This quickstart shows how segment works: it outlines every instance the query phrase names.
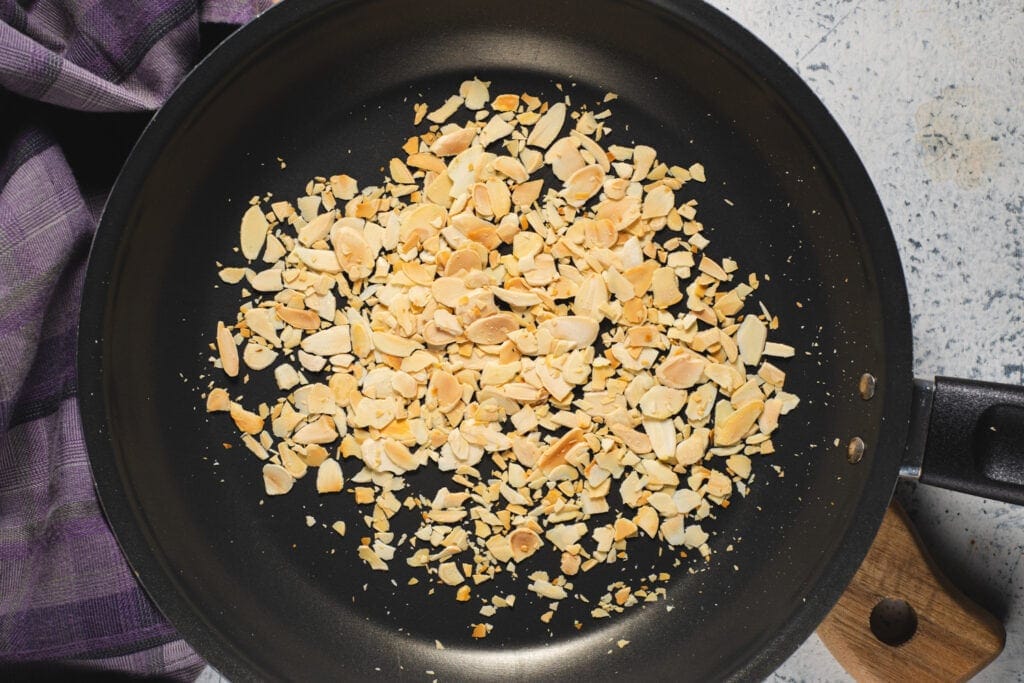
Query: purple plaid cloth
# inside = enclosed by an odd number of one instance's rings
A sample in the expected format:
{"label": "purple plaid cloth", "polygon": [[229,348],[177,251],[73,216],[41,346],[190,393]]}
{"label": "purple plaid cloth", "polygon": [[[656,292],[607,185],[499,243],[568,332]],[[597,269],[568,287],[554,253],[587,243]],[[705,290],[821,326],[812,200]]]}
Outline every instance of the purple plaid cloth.
{"label": "purple plaid cloth", "polygon": [[[191,680],[204,664],[153,606],[135,580],[107,525],[96,500],[77,410],[75,352],[77,317],[88,249],[112,173],[98,183],[80,169],[62,143],[82,133],[85,119],[127,116],[113,112],[144,112],[157,108],[200,55],[200,23],[242,24],[272,3],[267,0],[0,0],[0,670],[25,670],[33,664],[59,662],[80,671],[113,671]],[[123,155],[107,162],[116,167],[123,159]]]}

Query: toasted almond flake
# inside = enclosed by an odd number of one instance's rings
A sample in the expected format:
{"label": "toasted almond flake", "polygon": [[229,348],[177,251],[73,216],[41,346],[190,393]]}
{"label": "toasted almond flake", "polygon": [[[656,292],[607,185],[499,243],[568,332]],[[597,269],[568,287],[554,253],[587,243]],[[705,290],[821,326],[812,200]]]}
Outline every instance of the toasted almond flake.
{"label": "toasted almond flake", "polygon": [[294,479],[282,466],[272,463],[268,463],[263,466],[263,478],[266,494],[274,496],[287,494],[292,488],[294,484]]}
{"label": "toasted almond flake", "polygon": [[736,341],[740,357],[746,365],[758,365],[765,348],[767,336],[767,326],[754,315],[747,315],[744,319],[736,333]]}
{"label": "toasted almond flake", "polygon": [[339,463],[335,460],[331,459],[327,459],[320,464],[317,471],[316,484],[317,492],[321,494],[330,493],[336,493],[341,491],[343,487],[343,478],[341,469]]}
{"label": "toasted almond flake", "polygon": [[574,137],[563,137],[552,144],[544,156],[545,163],[551,166],[555,176],[562,181],[566,181],[577,171],[585,166],[586,162],[579,151],[579,143]]}
{"label": "toasted almond flake", "polygon": [[311,311],[307,309],[297,309],[284,306],[279,304],[275,309],[277,316],[283,321],[289,325],[298,329],[309,330],[318,329],[320,324],[320,317],[315,311]]}
{"label": "toasted almond flake", "polygon": [[518,183],[526,183],[529,179],[529,173],[522,163],[517,159],[507,156],[500,156],[494,160],[493,164],[494,170],[508,177]]}
{"label": "toasted almond flake", "polygon": [[257,258],[264,244],[269,227],[269,223],[258,205],[253,205],[243,215],[240,228],[240,245],[243,256],[250,261]]}
{"label": "toasted almond flake", "polygon": [[593,164],[578,169],[570,175],[562,192],[570,206],[580,207],[601,190],[605,177],[605,172],[599,164]]}
{"label": "toasted almond flake", "polygon": [[[763,355],[773,357],[788,358],[795,355],[795,349],[791,345],[773,342],[767,342],[764,344]],[[750,364],[756,364],[756,361]]]}
{"label": "toasted almond flake", "polygon": [[554,339],[563,340],[571,343],[571,348],[580,349],[588,347],[594,344],[600,328],[598,322],[592,318],[581,316],[559,316],[546,321],[541,324],[540,329],[550,334]]}
{"label": "toasted almond flake", "polygon": [[300,344],[301,348],[308,353],[327,357],[347,353],[352,350],[350,328],[346,325],[337,325],[333,327],[318,331],[304,338]]}
{"label": "toasted almond flake", "polygon": [[678,389],[687,389],[695,385],[703,375],[707,362],[703,359],[686,351],[670,356],[659,365],[656,371],[657,377],[665,386]]}
{"label": "toasted almond flake", "polygon": [[239,359],[236,345],[230,331],[221,321],[218,321],[216,337],[216,343],[223,370],[230,377],[236,377],[239,372]]}
{"label": "toasted almond flake", "polygon": [[453,95],[447,99],[442,106],[426,115],[426,118],[431,122],[439,124],[443,123],[449,118],[463,105],[464,99],[460,96]]}
{"label": "toasted almond flake", "polygon": [[342,268],[334,252],[326,249],[313,249],[298,247],[292,251],[300,261],[310,269],[315,271],[332,274],[341,272]]}
{"label": "toasted almond flake", "polygon": [[771,398],[764,402],[764,407],[762,412],[758,419],[758,426],[760,431],[767,436],[773,433],[778,426],[778,421],[782,408],[782,401],[777,398]]}
{"label": "toasted almond flake", "polygon": [[476,136],[475,129],[467,128],[458,129],[438,137],[430,147],[430,151],[439,157],[454,156],[466,150]]}
{"label": "toasted almond flake", "polygon": [[472,342],[479,344],[498,344],[506,340],[511,332],[519,328],[517,316],[506,313],[500,313],[476,320],[464,330],[466,337]]}
{"label": "toasted almond flake", "polygon": [[762,363],[757,375],[767,382],[777,387],[782,387],[785,381],[785,373],[775,366],[766,361]]}
{"label": "toasted almond flake", "polygon": [[715,446],[728,446],[739,442],[753,426],[764,407],[764,402],[756,400],[743,405],[732,413],[724,420],[717,424],[714,431]]}
{"label": "toasted almond flake", "polygon": [[512,192],[511,197],[513,205],[520,207],[526,207],[532,205],[539,197],[543,184],[543,180],[534,180],[517,185]]}
{"label": "toasted almond flake", "polygon": [[466,108],[470,110],[477,110],[481,109],[487,105],[489,98],[489,94],[488,89],[491,82],[484,82],[475,77],[471,80],[464,81],[460,86],[459,95],[463,98]]}
{"label": "toasted almond flake", "polygon": [[533,127],[527,140],[527,144],[545,149],[549,147],[559,135],[564,124],[567,109],[564,103],[560,102],[551,106],[548,110],[537,122]]}
{"label": "toasted almond flake", "polygon": [[642,423],[644,430],[650,440],[653,452],[661,459],[667,459],[674,455],[676,444],[676,432],[672,421],[668,419],[658,419],[644,416]]}
{"label": "toasted almond flake", "polygon": [[521,562],[532,555],[543,545],[543,541],[537,533],[530,528],[523,527],[515,529],[509,536],[508,541],[510,546],[512,559],[516,562]]}
{"label": "toasted almond flake", "polygon": [[221,280],[228,284],[236,284],[241,281],[242,278],[245,277],[248,269],[237,267],[228,267],[226,268],[222,268],[218,273]]}
{"label": "toasted almond flake", "polygon": [[278,358],[278,353],[267,347],[251,342],[246,344],[243,354],[243,359],[247,367],[256,371],[262,370],[271,365]]}
{"label": "toasted almond flake", "polygon": [[372,332],[372,338],[374,347],[379,351],[389,355],[401,357],[407,357],[417,350],[424,347],[420,342],[393,334],[385,332]]}
{"label": "toasted almond flake", "polygon": [[495,97],[491,104],[492,109],[501,112],[513,112],[518,108],[520,100],[519,95],[515,94],[502,94]]}
{"label": "toasted almond flake", "polygon": [[226,390],[219,388],[214,388],[208,393],[206,401],[206,408],[207,412],[216,412],[229,411],[231,406],[230,398]]}
{"label": "toasted almond flake", "polygon": [[750,458],[744,455],[737,454],[728,457],[726,463],[728,468],[737,476],[744,479],[749,478],[752,468],[752,464]]}
{"label": "toasted almond flake", "polygon": [[639,405],[642,414],[646,417],[658,419],[664,419],[673,417],[681,411],[686,401],[686,391],[660,386],[654,386],[649,389],[640,400]]}

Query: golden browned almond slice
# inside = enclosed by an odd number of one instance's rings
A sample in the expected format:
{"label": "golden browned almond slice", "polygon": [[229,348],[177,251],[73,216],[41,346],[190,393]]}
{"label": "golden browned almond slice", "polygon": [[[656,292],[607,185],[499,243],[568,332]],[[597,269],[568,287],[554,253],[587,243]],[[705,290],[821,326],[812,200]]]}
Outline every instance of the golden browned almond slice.
{"label": "golden browned almond slice", "polygon": [[557,316],[541,323],[540,328],[550,334],[554,339],[563,340],[571,343],[571,348],[582,349],[593,345],[597,337],[600,328],[598,322],[592,318],[581,316]]}
{"label": "golden browned almond slice", "polygon": [[239,372],[239,360],[237,348],[231,333],[229,329],[220,321],[217,322],[216,344],[224,372],[231,377],[236,377]]}
{"label": "golden browned almond slice", "polygon": [[339,463],[335,460],[331,459],[327,459],[320,464],[317,471],[316,484],[317,492],[321,494],[330,493],[336,493],[341,491],[343,487],[343,478],[341,469]]}
{"label": "golden browned almond slice", "polygon": [[263,466],[263,477],[266,494],[274,496],[287,494],[292,488],[294,484],[294,480],[287,470],[280,465],[272,463],[268,463]]}
{"label": "golden browned almond slice", "polygon": [[741,406],[721,422],[715,425],[714,434],[715,446],[730,446],[740,441],[751,429],[764,408],[764,402],[755,400]]}
{"label": "golden browned almond slice", "polygon": [[523,527],[513,530],[508,539],[511,550],[512,559],[516,562],[521,562],[532,555],[543,545],[543,541],[537,533],[531,529]]}
{"label": "golden browned almond slice", "polygon": [[550,146],[558,136],[564,124],[567,109],[564,103],[558,102],[550,107],[546,113],[541,117],[533,127],[527,139],[527,144],[535,147],[546,148]]}
{"label": "golden browned almond slice", "polygon": [[298,329],[307,330],[314,330],[319,328],[320,324],[320,317],[316,312],[306,309],[298,309],[292,308],[278,304],[275,308],[275,312],[280,319],[289,325]]}
{"label": "golden browned almond slice", "polygon": [[214,388],[207,394],[206,405],[207,412],[220,412],[230,410],[231,402],[227,391],[221,388]]}
{"label": "golden browned almond slice", "polygon": [[572,173],[569,177],[562,192],[570,206],[577,207],[583,206],[588,200],[599,192],[605,180],[605,172],[599,164],[593,164],[581,168]]}
{"label": "golden browned almond slice", "polygon": [[240,228],[240,245],[243,256],[250,261],[257,258],[264,244],[269,227],[269,223],[258,205],[253,205],[243,215]]}
{"label": "golden browned almond slice", "polygon": [[466,338],[477,344],[499,344],[505,341],[510,333],[519,328],[519,323],[517,317],[509,313],[499,313],[475,321],[465,329]]}

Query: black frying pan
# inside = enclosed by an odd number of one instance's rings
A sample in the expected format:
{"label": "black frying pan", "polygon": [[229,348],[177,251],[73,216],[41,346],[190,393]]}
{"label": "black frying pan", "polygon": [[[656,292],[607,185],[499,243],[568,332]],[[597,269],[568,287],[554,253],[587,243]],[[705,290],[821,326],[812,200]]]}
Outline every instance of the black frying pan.
{"label": "black frying pan", "polygon": [[[779,58],[724,15],[698,3],[537,0],[426,3],[306,0],[283,3],[231,37],[189,77],[152,121],[117,180],[93,247],[82,312],[79,350],[82,416],[101,500],[126,554],[156,603],[199,651],[228,676],[266,678],[684,678],[696,680],[761,677],[771,671],[809,635],[842,591],[868,549],[900,472],[918,474],[926,450],[943,484],[1019,501],[1022,391],[950,381],[915,388],[911,374],[911,335],[904,281],[885,213],[853,149],[821,104]],[[447,593],[395,589],[386,578],[403,583],[407,574],[373,575],[354,555],[355,540],[304,527],[303,517],[359,519],[340,499],[318,500],[310,485],[262,505],[260,466],[241,447],[225,452],[220,443],[236,439],[226,420],[206,418],[197,391],[215,321],[235,311],[235,293],[215,283],[215,260],[232,253],[241,209],[251,195],[268,190],[294,197],[312,175],[343,171],[361,179],[378,179],[380,166],[410,133],[413,101],[439,102],[474,74],[511,89],[555,97],[554,82],[563,83],[576,101],[596,102],[607,89],[617,92],[614,141],[653,143],[664,159],[704,162],[711,181],[692,190],[717,256],[735,255],[744,269],[772,276],[757,294],[784,321],[779,338],[806,352],[787,363],[788,388],[805,399],[778,434],[772,462],[757,462],[757,484],[712,525],[714,559],[675,572],[666,601],[574,629],[571,622],[586,606],[567,600],[550,626],[538,621],[539,609],[504,610],[491,619],[496,631],[481,643],[468,636],[479,603],[456,604]],[[858,436],[867,446],[859,463],[848,462],[847,443]],[[863,399],[858,387],[864,372],[877,378],[873,398]],[[585,577],[592,593],[619,576]],[[768,464],[783,465],[786,477],[778,478]]]}

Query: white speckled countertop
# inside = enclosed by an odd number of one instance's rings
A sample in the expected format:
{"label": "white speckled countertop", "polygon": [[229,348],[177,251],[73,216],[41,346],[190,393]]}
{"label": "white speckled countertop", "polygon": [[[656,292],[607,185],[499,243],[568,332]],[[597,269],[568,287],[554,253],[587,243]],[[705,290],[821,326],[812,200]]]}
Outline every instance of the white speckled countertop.
{"label": "white speckled countertop", "polygon": [[[775,0],[709,0],[764,41],[805,79],[844,129],[871,175],[889,216],[904,265],[912,309],[916,376],[928,379],[938,374],[1024,384],[1024,42],[1024,2],[1001,0],[961,0],[957,3],[910,0],[822,0],[787,3],[783,11]],[[959,588],[1006,623],[1006,650],[976,681],[1024,681],[1024,508],[921,486],[901,486],[898,496],[908,510],[933,557]],[[852,681],[814,636],[775,673],[772,681]]]}
{"label": "white speckled countertop", "polygon": [[[709,0],[767,43],[809,83],[848,135],[874,181],[890,219],[903,260],[912,308],[916,375],[928,379],[938,374],[1024,384],[1024,46],[1024,4],[1018,0],[960,0],[956,3],[909,0],[821,0],[787,3],[783,10],[776,0]],[[1024,508],[925,487],[901,486],[898,494],[938,564],[959,588],[1006,623],[1006,650],[975,680],[1024,682]],[[814,636],[776,672],[770,681],[852,681]],[[210,668],[199,679],[207,683],[223,680]]]}

